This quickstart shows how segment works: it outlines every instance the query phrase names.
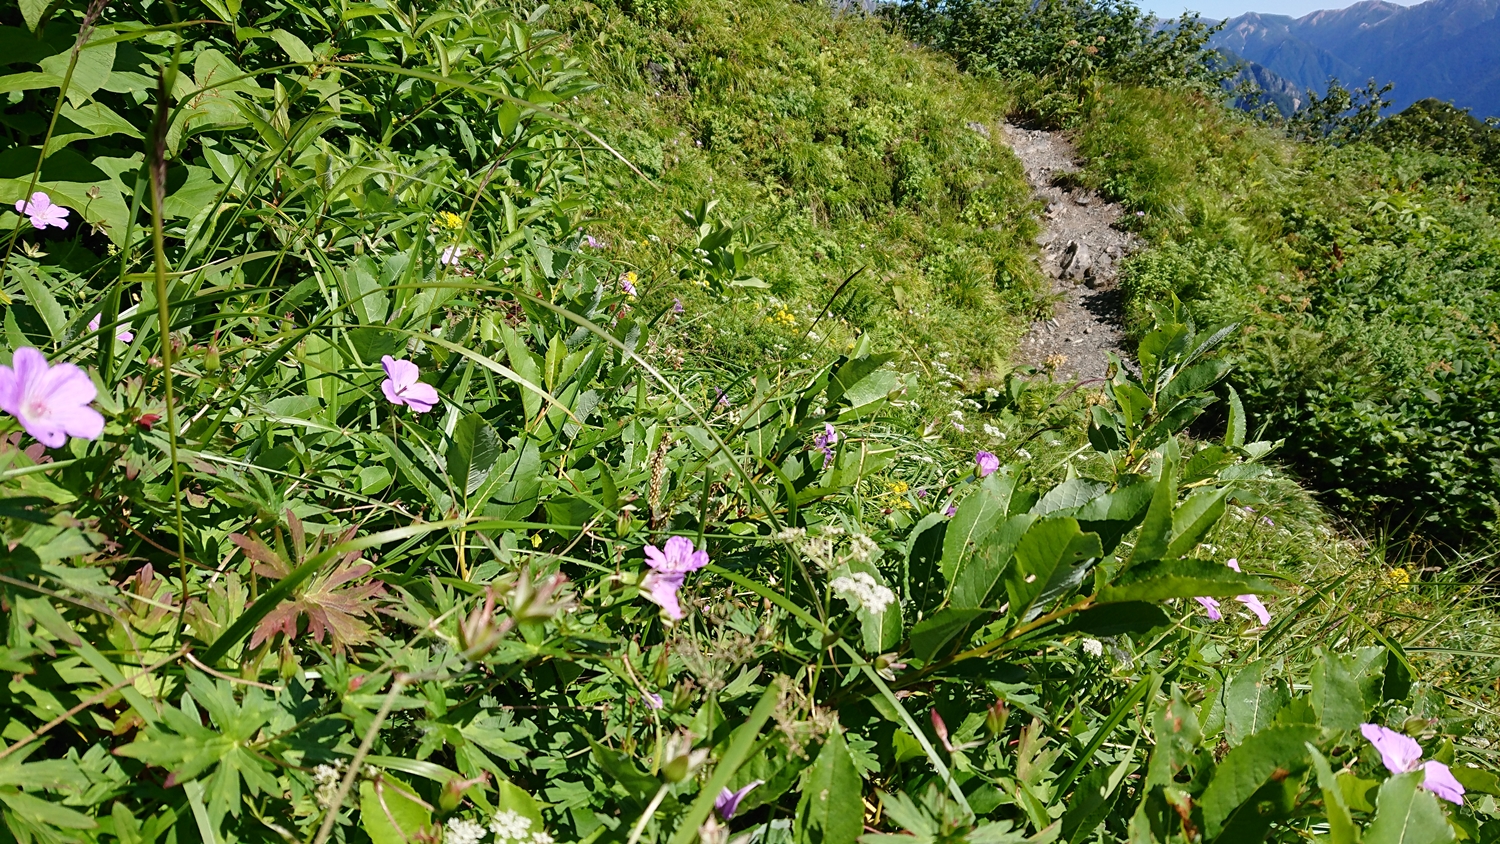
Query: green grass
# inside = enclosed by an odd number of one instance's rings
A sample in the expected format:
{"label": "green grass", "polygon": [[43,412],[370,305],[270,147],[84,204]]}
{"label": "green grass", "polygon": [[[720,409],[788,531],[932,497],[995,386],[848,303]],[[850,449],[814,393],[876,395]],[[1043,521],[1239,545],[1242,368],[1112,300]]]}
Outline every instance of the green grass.
{"label": "green grass", "polygon": [[[968,79],[943,58],[911,48],[876,21],[859,15],[834,16],[815,4],[686,0],[648,7],[571,2],[560,5],[558,22],[605,87],[584,105],[595,126],[645,172],[647,180],[614,166],[599,174],[595,223],[591,226],[623,261],[640,267],[645,304],[658,307],[679,296],[693,314],[711,313],[716,332],[699,336],[700,352],[725,361],[751,361],[782,345],[793,354],[812,352],[820,341],[838,351],[860,332],[915,359],[948,350],[957,372],[1005,374],[1016,341],[1036,308],[1040,279],[1029,256],[1037,225],[1019,163],[1000,140],[999,123],[1012,104],[1006,89]],[[725,218],[746,221],[758,241],[780,244],[751,268],[770,285],[771,298],[720,305],[676,278],[672,249],[687,237],[686,227],[672,224],[677,211],[714,198]],[[811,345],[798,343],[811,321],[831,302],[833,318],[822,322]],[[766,321],[784,309],[796,320]],[[858,271],[840,296],[834,292]]]}
{"label": "green grass", "polygon": [[1243,323],[1234,382],[1261,424],[1288,442],[1283,457],[1330,504],[1367,529],[1406,535],[1431,548],[1484,548],[1500,520],[1500,478],[1494,468],[1500,445],[1492,431],[1500,415],[1500,346],[1500,194],[1493,173],[1475,159],[1441,155],[1408,145],[1292,143],[1269,128],[1199,96],[1168,91],[1106,86],[1078,124],[1090,182],[1126,203],[1154,248],[1128,264],[1124,278],[1131,324],[1139,327],[1149,303],[1178,295],[1200,322]]}

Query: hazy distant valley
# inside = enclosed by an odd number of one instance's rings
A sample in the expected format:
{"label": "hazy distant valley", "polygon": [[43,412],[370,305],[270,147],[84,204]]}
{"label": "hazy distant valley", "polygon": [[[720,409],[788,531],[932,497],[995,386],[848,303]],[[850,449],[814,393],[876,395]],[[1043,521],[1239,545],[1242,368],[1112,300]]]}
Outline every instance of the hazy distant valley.
{"label": "hazy distant valley", "polygon": [[1316,11],[1300,18],[1251,12],[1228,20],[1212,42],[1214,47],[1252,63],[1251,72],[1263,89],[1286,100],[1307,89],[1323,92],[1331,75],[1352,89],[1372,78],[1396,83],[1390,96],[1397,110],[1426,97],[1449,100],[1481,117],[1500,115],[1500,0],[1432,0],[1408,8],[1380,0],[1366,0],[1344,9]]}

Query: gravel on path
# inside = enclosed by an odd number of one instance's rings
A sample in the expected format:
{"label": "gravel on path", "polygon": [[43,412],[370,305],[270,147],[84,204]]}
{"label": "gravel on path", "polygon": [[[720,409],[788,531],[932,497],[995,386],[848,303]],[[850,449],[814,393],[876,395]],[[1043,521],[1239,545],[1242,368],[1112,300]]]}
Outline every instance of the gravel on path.
{"label": "gravel on path", "polygon": [[1016,351],[1020,362],[1051,370],[1058,381],[1074,377],[1084,380],[1104,378],[1108,365],[1107,352],[1124,356],[1123,298],[1118,286],[1118,262],[1139,246],[1136,236],[1115,227],[1125,209],[1082,188],[1070,187],[1067,175],[1079,171],[1072,145],[1058,132],[1030,129],[1007,121],[1004,127],[1006,139],[1020,160],[1036,196],[1047,204],[1039,238],[1041,270],[1053,280],[1054,316],[1034,323]]}

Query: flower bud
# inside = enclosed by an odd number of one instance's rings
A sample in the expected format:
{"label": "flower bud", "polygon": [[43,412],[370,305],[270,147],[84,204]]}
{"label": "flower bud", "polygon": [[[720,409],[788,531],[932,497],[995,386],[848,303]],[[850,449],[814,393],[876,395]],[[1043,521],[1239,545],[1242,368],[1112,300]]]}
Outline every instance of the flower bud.
{"label": "flower bud", "polygon": [[999,699],[987,710],[985,724],[987,730],[993,738],[1004,734],[1009,715],[1008,708],[1003,699]]}
{"label": "flower bud", "polygon": [[668,782],[675,783],[684,781],[706,762],[710,753],[709,748],[693,749],[693,734],[684,731],[669,738],[664,749],[661,774]]}
{"label": "flower bud", "polygon": [[489,773],[482,773],[479,777],[471,779],[465,779],[457,777],[450,778],[445,782],[439,797],[440,808],[445,812],[451,812],[459,806],[467,790],[477,785],[482,785],[488,782]]}

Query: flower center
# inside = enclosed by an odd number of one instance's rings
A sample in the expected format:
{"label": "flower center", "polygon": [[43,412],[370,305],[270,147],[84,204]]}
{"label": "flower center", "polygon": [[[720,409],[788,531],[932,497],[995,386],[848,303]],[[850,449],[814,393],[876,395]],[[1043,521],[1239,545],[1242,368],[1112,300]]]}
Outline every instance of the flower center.
{"label": "flower center", "polygon": [[44,398],[40,397],[33,397],[25,403],[24,408],[26,416],[33,419],[42,418],[50,415],[50,407]]}

